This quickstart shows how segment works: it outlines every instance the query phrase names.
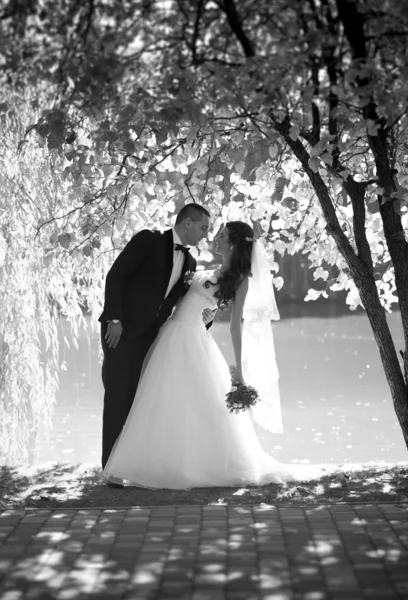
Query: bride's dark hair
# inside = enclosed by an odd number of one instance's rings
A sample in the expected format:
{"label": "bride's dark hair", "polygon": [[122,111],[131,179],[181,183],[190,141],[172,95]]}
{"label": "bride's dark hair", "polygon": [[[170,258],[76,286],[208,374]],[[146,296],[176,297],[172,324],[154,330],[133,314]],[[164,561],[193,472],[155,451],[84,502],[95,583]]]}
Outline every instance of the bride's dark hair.
{"label": "bride's dark hair", "polygon": [[229,240],[234,247],[231,255],[229,268],[223,272],[217,282],[218,290],[214,293],[214,297],[218,299],[218,307],[222,309],[226,308],[230,302],[234,300],[236,292],[242,280],[245,276],[252,276],[251,271],[251,261],[254,233],[252,227],[245,223],[240,221],[226,222],[226,227],[228,231]]}

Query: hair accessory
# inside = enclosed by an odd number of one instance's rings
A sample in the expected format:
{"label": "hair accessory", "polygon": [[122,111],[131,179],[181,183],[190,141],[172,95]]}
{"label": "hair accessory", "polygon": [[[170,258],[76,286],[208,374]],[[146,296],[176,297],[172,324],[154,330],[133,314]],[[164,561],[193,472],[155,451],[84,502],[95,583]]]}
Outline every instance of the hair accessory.
{"label": "hair accessory", "polygon": [[254,240],[254,238],[250,237],[245,237],[245,241],[249,242],[253,242]]}

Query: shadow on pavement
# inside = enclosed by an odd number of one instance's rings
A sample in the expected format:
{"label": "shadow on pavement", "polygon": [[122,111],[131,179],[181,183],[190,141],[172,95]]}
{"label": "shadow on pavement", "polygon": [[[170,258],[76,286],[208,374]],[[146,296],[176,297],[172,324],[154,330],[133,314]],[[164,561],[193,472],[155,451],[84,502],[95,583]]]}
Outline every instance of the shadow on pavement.
{"label": "shadow on pavement", "polygon": [[0,564],[0,597],[52,600],[95,598],[99,599],[150,600],[169,598],[210,600],[230,598],[245,599],[272,597],[288,600],[295,598],[404,598],[408,587],[408,574],[405,548],[407,540],[407,505],[349,505],[339,506],[288,507],[260,506],[227,507],[223,506],[115,509],[10,511],[0,512],[0,527],[7,532]]}

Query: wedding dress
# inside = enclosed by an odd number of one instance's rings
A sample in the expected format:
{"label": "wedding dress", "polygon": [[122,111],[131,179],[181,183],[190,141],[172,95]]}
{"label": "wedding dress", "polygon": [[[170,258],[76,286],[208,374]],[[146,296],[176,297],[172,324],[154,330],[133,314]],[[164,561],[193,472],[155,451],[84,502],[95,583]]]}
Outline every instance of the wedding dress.
{"label": "wedding dress", "polygon": [[134,402],[122,432],[116,443],[103,473],[107,480],[122,480],[127,484],[151,488],[186,489],[197,487],[259,485],[305,478],[306,472],[278,462],[263,450],[257,437],[249,411],[230,414],[224,400],[232,385],[229,368],[218,346],[202,321],[202,313],[205,308],[216,309],[215,289],[217,279],[213,271],[202,271],[195,274],[190,288],[161,330],[146,359]]}

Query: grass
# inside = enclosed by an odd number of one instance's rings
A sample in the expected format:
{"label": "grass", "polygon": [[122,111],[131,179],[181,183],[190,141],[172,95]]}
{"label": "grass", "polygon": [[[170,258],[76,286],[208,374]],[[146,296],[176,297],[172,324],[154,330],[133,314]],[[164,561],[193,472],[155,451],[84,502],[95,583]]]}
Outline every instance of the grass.
{"label": "grass", "polygon": [[306,483],[274,484],[258,487],[232,488],[197,488],[190,490],[151,490],[140,488],[115,489],[107,487],[101,479],[101,469],[94,465],[74,465],[65,464],[49,464],[32,467],[0,467],[0,509],[17,508],[57,508],[104,507],[111,508],[137,506],[180,505],[205,505],[214,504],[223,505],[258,504],[263,503],[277,505],[331,504],[345,502],[408,502],[408,467],[401,465],[378,465],[374,464],[346,465],[334,467],[323,477]]}

